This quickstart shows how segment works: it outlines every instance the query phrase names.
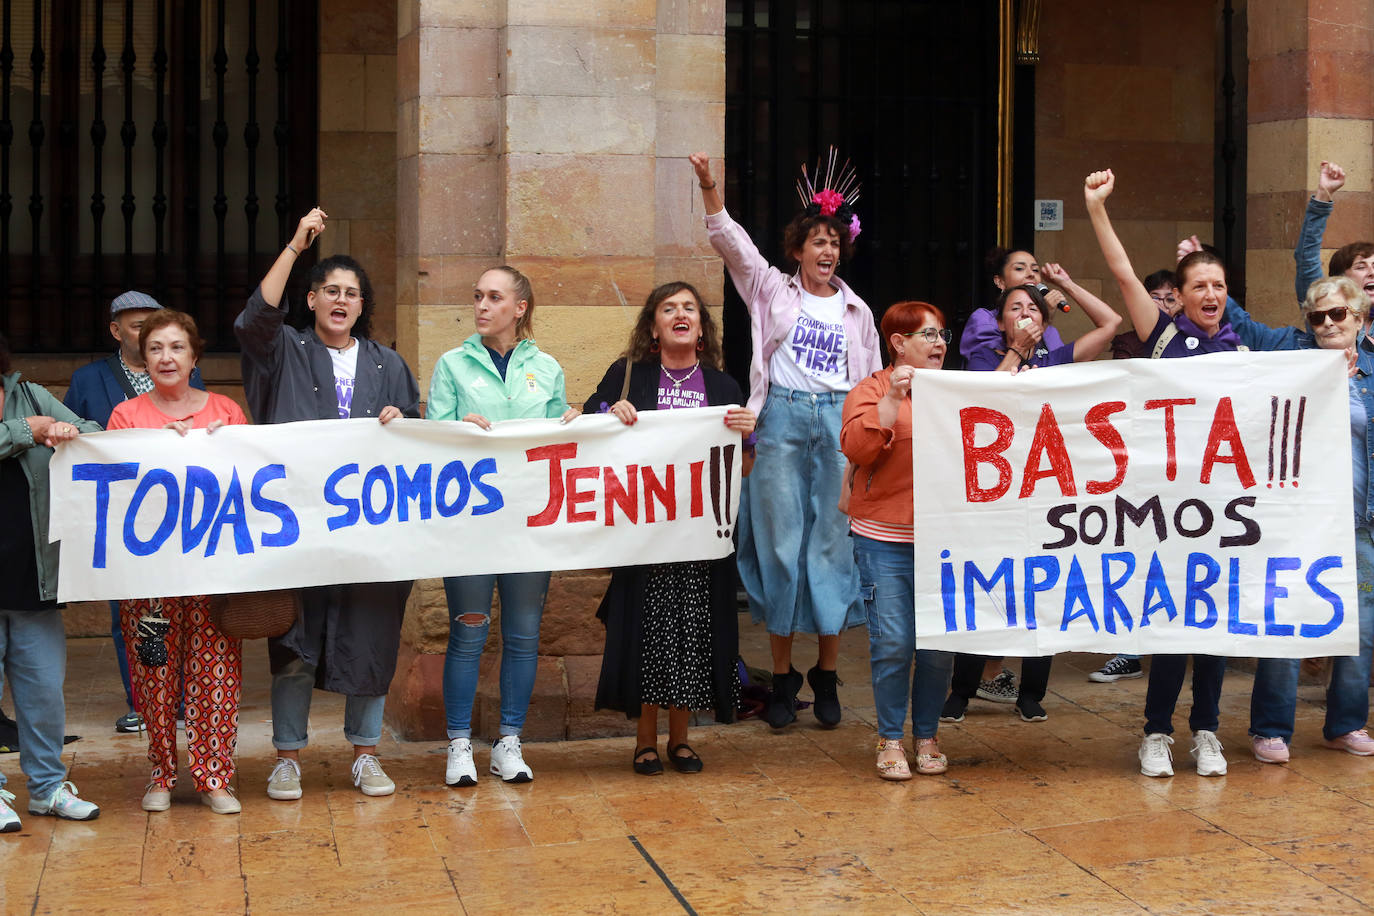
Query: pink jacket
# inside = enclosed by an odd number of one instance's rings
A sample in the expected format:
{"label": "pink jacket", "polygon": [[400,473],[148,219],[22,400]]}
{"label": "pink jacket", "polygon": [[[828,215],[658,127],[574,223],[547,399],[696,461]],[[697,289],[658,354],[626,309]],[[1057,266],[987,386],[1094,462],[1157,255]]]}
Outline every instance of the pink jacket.
{"label": "pink jacket", "polygon": [[[742,227],[723,210],[705,217],[710,243],[723,259],[737,290],[749,309],[752,337],[752,355],[747,406],[757,412],[762,411],[769,384],[769,365],[773,352],[790,335],[800,313],[802,288],[797,275],[787,275],[767,263]],[[852,386],[882,367],[881,344],[870,308],[839,277],[832,281],[844,296],[846,305],[845,319],[848,379]]]}

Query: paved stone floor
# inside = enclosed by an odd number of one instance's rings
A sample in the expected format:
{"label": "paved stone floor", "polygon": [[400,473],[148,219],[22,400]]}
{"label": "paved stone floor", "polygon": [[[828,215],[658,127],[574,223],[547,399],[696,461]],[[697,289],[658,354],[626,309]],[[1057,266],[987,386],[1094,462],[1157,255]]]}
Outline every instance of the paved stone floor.
{"label": "paved stone floor", "polygon": [[[1095,686],[1084,679],[1101,657],[1069,655],[1057,659],[1044,724],[1023,724],[1008,707],[974,701],[964,724],[940,729],[952,765],[947,775],[891,785],[874,777],[872,715],[863,634],[850,633],[841,662],[846,718],[841,728],[823,732],[809,716],[777,735],[758,722],[694,730],[693,742],[707,763],[702,775],[640,778],[630,771],[631,738],[526,745],[536,781],[512,787],[484,775],[473,790],[444,787],[442,745],[385,740],[382,761],[399,786],[394,797],[367,800],[351,787],[339,699],[317,692],[301,802],[269,802],[264,793],[271,755],[264,644],[249,643],[239,753],[242,816],[216,816],[199,804],[185,774],[170,811],[149,816],[138,808],[147,773],[142,738],[111,731],[122,702],[108,640],[72,640],[68,681],[68,731],[84,737],[68,747],[72,780],[104,810],[97,821],[73,824],[24,814],[24,832],[0,836],[0,902],[5,913],[268,913],[302,911],[521,913],[824,912],[1268,913],[1374,911],[1374,762],[1320,748],[1321,690],[1304,687],[1290,766],[1262,766],[1249,755],[1245,732],[1251,677],[1228,675],[1221,734],[1231,766],[1228,777],[1201,779],[1190,769],[1186,736],[1175,746],[1178,775],[1169,780],[1140,777],[1135,758],[1145,681]],[[24,813],[27,799],[15,756],[0,757]],[[746,627],[746,658],[766,660],[762,634]]]}

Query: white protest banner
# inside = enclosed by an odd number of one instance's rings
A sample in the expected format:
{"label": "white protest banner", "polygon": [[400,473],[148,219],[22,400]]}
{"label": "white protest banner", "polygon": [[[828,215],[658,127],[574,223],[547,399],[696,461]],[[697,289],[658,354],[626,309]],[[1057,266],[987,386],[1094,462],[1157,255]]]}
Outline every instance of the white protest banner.
{"label": "white protest banner", "polygon": [[1225,656],[1296,657],[1355,654],[1358,639],[1349,408],[1344,354],[1301,350],[1293,353],[1223,353],[1184,359],[1102,361],[1020,373],[917,371],[913,386],[916,632],[919,646],[993,655],[1037,656],[1069,651],[1145,654],[1197,652]]}
{"label": "white protest banner", "polygon": [[128,430],[84,435],[58,448],[51,464],[51,538],[62,541],[59,600],[107,599],[221,593],[350,582],[399,580],[435,576],[599,567],[718,558],[730,554],[741,472],[740,435],[724,426],[725,407],[642,412],[632,428],[609,415],[580,417],[565,426],[554,420],[511,421],[486,432],[471,423],[400,419],[383,426],[370,419],[315,421],[192,432],[183,439],[170,430]]}

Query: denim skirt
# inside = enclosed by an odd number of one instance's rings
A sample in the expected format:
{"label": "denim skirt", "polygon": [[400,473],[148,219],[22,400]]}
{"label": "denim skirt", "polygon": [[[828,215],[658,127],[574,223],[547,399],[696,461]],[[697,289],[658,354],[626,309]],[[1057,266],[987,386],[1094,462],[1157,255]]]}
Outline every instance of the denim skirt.
{"label": "denim skirt", "polygon": [[756,462],[742,489],[739,513],[738,567],[755,622],[765,622],[769,633],[784,636],[799,632],[832,635],[864,622],[864,608],[859,596],[858,577],[848,530],[848,518],[836,508],[846,461],[838,446],[844,392],[813,393],[771,386],[759,420]]}

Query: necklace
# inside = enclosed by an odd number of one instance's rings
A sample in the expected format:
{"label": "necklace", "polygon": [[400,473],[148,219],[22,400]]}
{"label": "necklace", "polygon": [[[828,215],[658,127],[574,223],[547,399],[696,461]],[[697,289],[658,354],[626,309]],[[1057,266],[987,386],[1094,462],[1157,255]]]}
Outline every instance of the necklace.
{"label": "necklace", "polygon": [[697,361],[691,368],[682,378],[678,378],[672,375],[665,366],[662,370],[673,384],[674,392],[680,391],[681,385],[691,379],[698,369],[700,364]]}
{"label": "necklace", "polygon": [[325,344],[326,347],[339,353],[343,353],[350,349],[355,342],[355,339],[350,337],[347,343],[342,346],[336,347],[332,345]]}

